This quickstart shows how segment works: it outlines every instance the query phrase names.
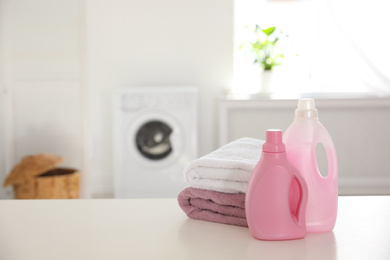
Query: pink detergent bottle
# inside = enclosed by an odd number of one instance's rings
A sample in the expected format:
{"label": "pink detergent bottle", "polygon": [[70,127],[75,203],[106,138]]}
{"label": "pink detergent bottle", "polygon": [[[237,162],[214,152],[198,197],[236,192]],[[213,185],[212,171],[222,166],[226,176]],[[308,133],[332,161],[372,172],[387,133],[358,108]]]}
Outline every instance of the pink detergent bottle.
{"label": "pink detergent bottle", "polygon": [[[307,187],[305,182],[298,172],[288,161],[285,151],[285,146],[282,141],[282,130],[268,130],[266,133],[266,142],[263,144],[261,157],[251,175],[247,188],[245,202],[246,217],[251,234],[257,239],[264,240],[286,240],[303,238],[306,234],[305,219],[305,212],[307,200]],[[292,187],[295,187],[297,192],[291,193]]]}
{"label": "pink detergent bottle", "polygon": [[[318,113],[313,99],[300,99],[298,102],[298,107],[295,112],[295,119],[285,132],[283,139],[286,146],[286,154],[291,164],[298,169],[300,173],[307,183],[309,195],[306,211],[306,222],[307,232],[328,232],[333,230],[337,218],[338,190],[338,177],[337,158],[335,148],[332,140],[329,134],[322,124],[318,121]],[[322,176],[317,166],[316,149],[317,144],[322,144],[325,149],[328,162],[328,173],[326,177]]]}

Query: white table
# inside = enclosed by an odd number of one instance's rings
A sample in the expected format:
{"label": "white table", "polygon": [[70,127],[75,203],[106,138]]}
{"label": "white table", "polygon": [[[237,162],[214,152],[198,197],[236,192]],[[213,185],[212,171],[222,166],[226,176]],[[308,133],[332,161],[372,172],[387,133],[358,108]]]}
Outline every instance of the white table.
{"label": "white table", "polygon": [[64,259],[68,260],[131,259],[260,259],[355,259],[390,259],[390,196],[370,196],[365,197],[339,197],[339,213],[334,232],[319,234],[308,234],[304,239],[287,241],[260,241],[252,238],[247,228],[188,219],[178,205],[175,199],[67,200],[36,200],[26,201],[7,200],[0,201],[0,260],[49,260]]}

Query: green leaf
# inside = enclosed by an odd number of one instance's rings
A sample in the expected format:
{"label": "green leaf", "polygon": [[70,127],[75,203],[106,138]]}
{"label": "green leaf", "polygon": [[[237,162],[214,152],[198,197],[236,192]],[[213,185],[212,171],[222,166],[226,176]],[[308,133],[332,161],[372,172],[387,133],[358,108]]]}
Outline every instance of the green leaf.
{"label": "green leaf", "polygon": [[266,29],[261,30],[267,35],[268,36],[269,36],[275,31],[275,27],[270,27]]}

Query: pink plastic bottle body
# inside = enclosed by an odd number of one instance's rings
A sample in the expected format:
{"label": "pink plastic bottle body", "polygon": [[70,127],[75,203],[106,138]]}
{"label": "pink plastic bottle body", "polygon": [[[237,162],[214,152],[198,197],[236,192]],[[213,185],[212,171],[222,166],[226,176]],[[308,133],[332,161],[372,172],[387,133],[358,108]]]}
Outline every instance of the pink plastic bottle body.
{"label": "pink plastic bottle body", "polygon": [[[307,200],[307,187],[305,182],[298,172],[289,162],[284,151],[280,152],[264,152],[265,148],[263,145],[263,151],[261,157],[250,178],[247,189],[245,205],[247,222],[252,236],[261,240],[285,240],[302,238],[306,235],[305,216],[305,212]],[[299,193],[294,195],[290,192],[293,183],[297,183]],[[293,195],[298,197],[291,200],[289,197]]]}
{"label": "pink plastic bottle body", "polygon": [[[319,121],[317,117],[313,118],[306,118],[296,118],[285,133],[283,139],[286,146],[286,154],[291,164],[298,169],[300,173],[307,183],[309,196],[306,211],[306,227],[308,233],[321,232],[329,232],[333,230],[337,218],[338,196],[338,178],[337,159],[335,147],[329,134]],[[324,178],[318,169],[316,155],[316,146],[321,143],[324,146],[328,161],[328,175]]]}

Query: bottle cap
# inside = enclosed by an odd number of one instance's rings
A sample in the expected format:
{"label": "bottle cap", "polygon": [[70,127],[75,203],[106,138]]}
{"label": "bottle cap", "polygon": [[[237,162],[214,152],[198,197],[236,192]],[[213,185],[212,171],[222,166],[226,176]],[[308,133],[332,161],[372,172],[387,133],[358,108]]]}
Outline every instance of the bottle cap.
{"label": "bottle cap", "polygon": [[303,99],[299,99],[298,103],[298,107],[295,111],[295,118],[318,118],[318,112],[316,108],[315,109],[315,104],[314,99],[310,98],[305,98]]}
{"label": "bottle cap", "polygon": [[278,129],[270,129],[266,131],[266,140],[264,144],[263,145],[262,151],[265,152],[272,153],[276,153],[285,152],[285,145],[282,140],[282,131]]}

